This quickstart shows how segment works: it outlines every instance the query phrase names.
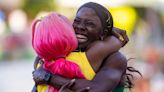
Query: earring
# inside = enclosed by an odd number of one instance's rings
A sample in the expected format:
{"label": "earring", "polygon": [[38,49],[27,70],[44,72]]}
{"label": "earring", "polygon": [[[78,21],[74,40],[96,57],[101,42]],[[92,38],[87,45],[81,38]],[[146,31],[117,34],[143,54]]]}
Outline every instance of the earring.
{"label": "earring", "polygon": [[106,29],[105,28],[104,33],[107,33],[109,31]]}
{"label": "earring", "polygon": [[101,35],[100,40],[104,40],[104,37],[102,36]]}

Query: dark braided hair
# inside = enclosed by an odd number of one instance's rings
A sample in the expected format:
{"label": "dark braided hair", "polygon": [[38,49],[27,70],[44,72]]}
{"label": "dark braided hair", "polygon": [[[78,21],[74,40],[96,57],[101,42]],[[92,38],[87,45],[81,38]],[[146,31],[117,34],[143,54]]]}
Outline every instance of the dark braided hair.
{"label": "dark braided hair", "polygon": [[[130,91],[132,87],[133,88],[134,87],[134,83],[132,82],[134,79],[134,77],[132,73],[136,73],[140,75],[142,78],[142,74],[137,70],[133,67],[129,66],[127,66],[126,73],[124,76],[124,80],[125,82],[124,87],[129,88],[130,88]],[[133,59],[135,58],[131,58],[126,61],[129,61]]]}

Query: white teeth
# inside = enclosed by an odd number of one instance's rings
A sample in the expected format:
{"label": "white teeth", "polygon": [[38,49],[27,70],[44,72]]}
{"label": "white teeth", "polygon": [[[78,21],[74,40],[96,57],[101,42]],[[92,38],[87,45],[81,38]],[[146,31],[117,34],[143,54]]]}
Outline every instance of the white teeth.
{"label": "white teeth", "polygon": [[80,34],[77,34],[76,36],[78,40],[79,43],[83,43],[87,41],[89,39],[85,36]]}
{"label": "white teeth", "polygon": [[77,34],[76,37],[82,39],[87,39],[87,37],[83,35]]}
{"label": "white teeth", "polygon": [[79,43],[83,43],[87,41],[87,39],[78,39],[78,40]]}

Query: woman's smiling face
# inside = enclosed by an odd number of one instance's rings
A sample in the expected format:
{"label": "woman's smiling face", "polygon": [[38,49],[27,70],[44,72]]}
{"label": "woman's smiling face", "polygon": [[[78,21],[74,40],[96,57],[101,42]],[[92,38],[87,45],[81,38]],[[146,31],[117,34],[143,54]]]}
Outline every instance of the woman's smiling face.
{"label": "woman's smiling face", "polygon": [[97,16],[95,11],[92,8],[84,7],[82,8],[77,12],[76,17],[74,20],[73,25],[76,35],[76,36],[78,40],[79,48],[85,48],[90,44],[96,40],[99,40],[102,29],[102,25],[100,20],[98,16]]}

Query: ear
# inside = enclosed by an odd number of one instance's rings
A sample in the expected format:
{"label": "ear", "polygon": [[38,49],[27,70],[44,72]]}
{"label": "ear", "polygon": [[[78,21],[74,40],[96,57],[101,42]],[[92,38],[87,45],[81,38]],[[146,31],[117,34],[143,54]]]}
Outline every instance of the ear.
{"label": "ear", "polygon": [[103,32],[105,32],[102,34],[107,35],[108,34],[108,30],[106,28]]}
{"label": "ear", "polygon": [[104,40],[105,36],[106,38],[108,34],[108,29],[105,29],[101,31],[99,38],[100,40]]}
{"label": "ear", "polygon": [[109,33],[108,29],[104,29],[103,32],[102,36],[105,38],[107,37]]}

